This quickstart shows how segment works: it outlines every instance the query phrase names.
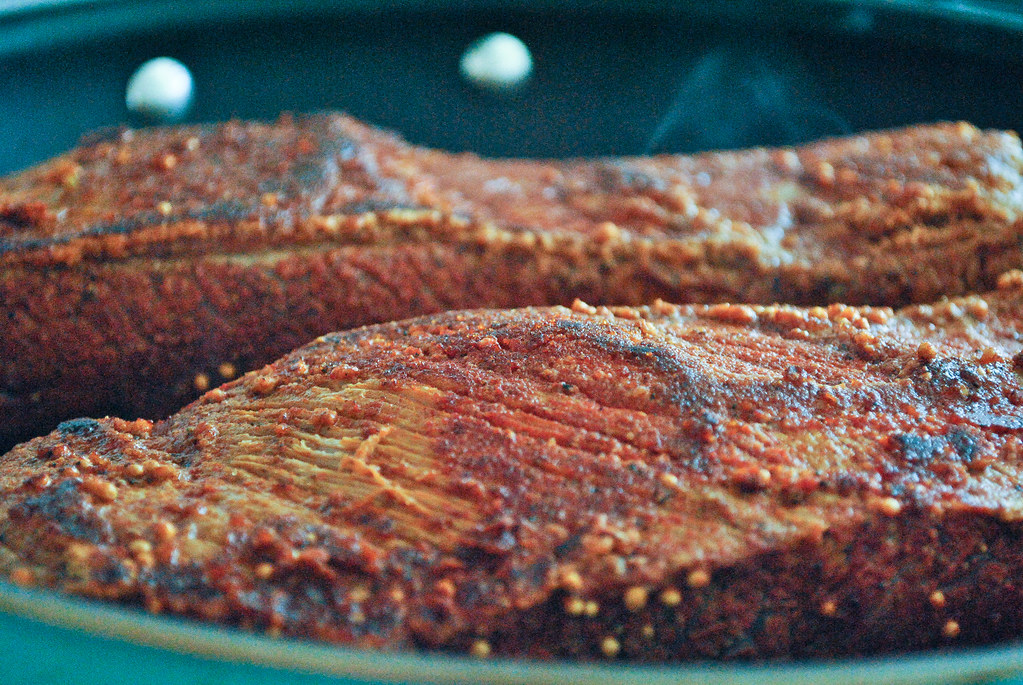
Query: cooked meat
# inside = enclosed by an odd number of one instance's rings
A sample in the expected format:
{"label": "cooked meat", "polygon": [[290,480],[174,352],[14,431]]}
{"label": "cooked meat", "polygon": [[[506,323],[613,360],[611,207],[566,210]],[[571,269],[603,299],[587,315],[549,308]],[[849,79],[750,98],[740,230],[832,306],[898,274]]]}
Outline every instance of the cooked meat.
{"label": "cooked meat", "polygon": [[363,646],[437,649],[512,656],[665,660],[863,654],[1019,637],[1023,629],[1023,495],[1023,272],[1012,272],[993,293],[893,311],[883,308],[655,304],[645,308],[562,308],[450,313],[327,335],[260,370],[212,391],[164,422],[75,419],[0,459],[0,569],[16,581],[279,633]]}
{"label": "cooked meat", "polygon": [[51,162],[0,183],[0,444],[48,431],[63,417],[112,412],[151,418],[165,415],[235,372],[257,367],[327,331],[457,308],[569,304],[575,296],[597,304],[645,304],[659,297],[678,302],[744,301],[819,304],[835,301],[895,306],[990,288],[996,275],[1023,263],[1019,214],[1023,157],[1017,137],[958,124],[927,126],[825,142],[797,149],[579,162],[487,160],[420,149],[340,115],[324,115],[267,125],[242,124],[113,133]]}

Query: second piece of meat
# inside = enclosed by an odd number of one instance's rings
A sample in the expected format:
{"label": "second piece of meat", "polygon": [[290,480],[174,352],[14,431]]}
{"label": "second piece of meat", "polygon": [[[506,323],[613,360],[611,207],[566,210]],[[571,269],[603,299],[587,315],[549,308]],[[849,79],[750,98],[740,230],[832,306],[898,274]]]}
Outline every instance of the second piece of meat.
{"label": "second piece of meat", "polygon": [[395,649],[428,648],[486,656],[661,661],[859,655],[1016,639],[1023,633],[1023,494],[1023,273],[1012,272],[993,293],[903,309],[726,305],[542,308],[448,313],[326,335],[260,370],[215,389],[164,422],[77,419],[0,457],[0,577],[162,612],[355,646]]}

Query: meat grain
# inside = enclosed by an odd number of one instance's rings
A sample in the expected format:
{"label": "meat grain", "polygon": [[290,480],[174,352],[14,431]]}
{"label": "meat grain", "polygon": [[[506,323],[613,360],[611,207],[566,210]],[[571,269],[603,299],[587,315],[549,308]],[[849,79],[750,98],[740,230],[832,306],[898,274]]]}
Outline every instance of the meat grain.
{"label": "meat grain", "polygon": [[0,572],[20,582],[278,634],[384,649],[426,648],[485,656],[657,661],[858,655],[1017,638],[1023,630],[1023,522],[1023,273],[1012,272],[990,293],[906,308],[727,305],[544,308],[449,313],[329,334],[273,363],[216,389],[163,422],[75,419],[0,458]]}

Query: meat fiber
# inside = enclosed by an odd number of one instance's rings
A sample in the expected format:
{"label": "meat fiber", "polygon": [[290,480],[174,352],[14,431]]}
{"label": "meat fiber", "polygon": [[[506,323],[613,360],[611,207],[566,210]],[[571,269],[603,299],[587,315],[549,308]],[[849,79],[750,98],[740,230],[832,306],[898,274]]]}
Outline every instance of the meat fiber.
{"label": "meat fiber", "polygon": [[16,581],[269,632],[359,646],[438,649],[482,655],[659,661],[869,654],[1016,638],[1023,632],[1023,496],[1023,272],[1006,273],[997,292],[902,309],[724,305],[548,308],[450,313],[327,335],[260,370],[211,391],[164,422],[74,419],[0,458],[0,571]]}
{"label": "meat fiber", "polygon": [[332,330],[458,308],[569,304],[576,296],[596,304],[646,304],[658,297],[677,302],[850,303],[898,306],[992,287],[997,274],[1023,263],[1019,216],[1023,154],[1015,135],[948,123],[823,142],[802,148],[590,161],[484,160],[418,148],[340,115],[323,115],[264,124],[232,123],[201,127],[109,132],[62,157],[0,182],[0,450],[78,414],[163,417],[207,389]]}

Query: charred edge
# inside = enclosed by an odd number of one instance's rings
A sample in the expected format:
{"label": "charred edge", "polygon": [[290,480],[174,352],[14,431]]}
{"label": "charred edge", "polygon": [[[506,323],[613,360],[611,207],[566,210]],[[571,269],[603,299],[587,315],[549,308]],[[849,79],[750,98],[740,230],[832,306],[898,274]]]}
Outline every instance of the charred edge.
{"label": "charred edge", "polygon": [[927,364],[927,369],[931,375],[930,385],[937,390],[952,389],[957,389],[960,384],[964,384],[970,391],[975,391],[983,385],[984,381],[973,364],[963,359],[957,358],[945,358],[935,360]]}
{"label": "charred edge", "polygon": [[652,366],[656,371],[665,376],[669,385],[669,401],[681,409],[695,410],[706,403],[702,400],[706,393],[697,392],[695,388],[706,387],[709,380],[683,363],[670,347],[649,342],[636,344],[598,333],[593,327],[582,322],[562,319],[557,322],[557,328],[578,335],[580,340],[590,343],[611,357],[636,360],[639,364]]}
{"label": "charred edge", "polygon": [[991,429],[995,432],[1006,432],[1023,430],[1023,417],[1008,415],[998,415],[986,410],[979,410],[966,414],[966,418],[979,427]]}
{"label": "charred edge", "polygon": [[949,450],[954,453],[959,461],[968,462],[972,460],[977,448],[977,438],[964,429],[952,429],[946,435],[934,436],[929,436],[906,434],[900,434],[893,436],[902,457],[909,463],[926,464],[943,455],[947,454]]}
{"label": "charred edge", "polygon": [[[555,325],[559,330],[572,334],[577,340],[590,343],[612,356],[634,359],[642,363],[649,363],[659,371],[669,374],[675,374],[685,371],[684,367],[667,346],[647,343],[633,344],[611,336],[601,334],[591,325],[584,322],[567,319],[559,319]],[[540,333],[541,339],[544,333]]]}
{"label": "charred edge", "polygon": [[196,220],[208,222],[236,222],[255,217],[258,211],[256,203],[226,202],[218,202],[206,207],[179,213],[173,216],[166,216],[157,212],[150,212],[113,222],[95,225],[78,232],[45,238],[14,242],[10,241],[0,241],[0,255],[16,251],[43,249],[51,246],[68,244],[81,239],[114,235],[126,235],[151,225],[184,220]]}
{"label": "charred edge", "polygon": [[26,207],[18,205],[0,207],[0,224],[4,224],[14,229],[26,229],[35,226],[36,222],[32,213]]}
{"label": "charred edge", "polygon": [[332,213],[344,215],[359,215],[379,212],[396,211],[428,211],[434,208],[428,206],[409,203],[405,203],[393,200],[383,199],[369,199],[363,201],[350,203],[342,206]]}
{"label": "charred edge", "polygon": [[[0,240],[0,256],[9,253],[45,249],[52,246],[69,244],[77,240],[115,235],[127,235],[151,225],[193,220],[202,222],[230,224],[255,219],[261,212],[259,203],[236,202],[220,202],[200,209],[190,210],[167,216],[156,212],[151,212],[114,222],[94,226],[79,232],[46,238],[18,241]],[[392,211],[425,211],[431,208],[421,205],[381,199],[350,203],[330,213],[334,215],[356,216],[370,213]],[[0,216],[0,222],[6,218]]]}
{"label": "charred edge", "polygon": [[79,418],[62,422],[57,427],[57,431],[64,435],[88,436],[98,431],[102,428],[101,424],[96,420],[85,418]]}
{"label": "charred edge", "polygon": [[99,516],[90,503],[87,495],[81,491],[81,479],[74,478],[63,481],[56,486],[37,496],[29,498],[13,508],[10,513],[11,518],[22,519],[37,516],[53,522],[61,532],[73,538],[96,544],[108,542],[114,537],[111,523]]}

